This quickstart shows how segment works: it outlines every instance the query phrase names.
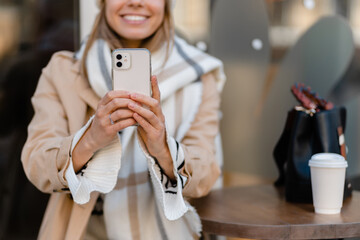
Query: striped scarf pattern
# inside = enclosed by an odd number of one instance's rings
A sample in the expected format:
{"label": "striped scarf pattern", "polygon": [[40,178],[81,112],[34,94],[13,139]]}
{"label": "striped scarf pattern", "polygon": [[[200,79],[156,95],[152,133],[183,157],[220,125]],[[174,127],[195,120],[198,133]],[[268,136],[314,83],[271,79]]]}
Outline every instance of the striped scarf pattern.
{"label": "striped scarf pattern", "polygon": [[[187,179],[178,172],[176,182],[171,182],[162,171],[155,159],[149,155],[135,127],[130,127],[123,130],[119,137],[106,147],[96,152],[86,168],[81,174],[76,175],[73,170],[72,160],[66,174],[70,190],[75,202],[83,204],[89,201],[91,192],[96,191],[104,194],[104,217],[108,239],[191,239],[198,238],[201,230],[201,223],[195,210],[183,197],[181,193]],[[214,72],[217,80],[218,91],[221,91],[225,81],[225,77],[221,61],[206,54],[194,47],[187,44],[183,39],[176,37],[170,56],[164,65],[166,49],[164,47],[156,52],[152,53],[152,73],[158,76],[162,109],[166,119],[167,141],[176,171],[184,165],[184,153],[179,143],[189,129],[201,103],[202,89],[200,78],[203,74]],[[105,41],[97,40],[90,50],[86,61],[90,85],[99,97],[103,97],[111,88],[112,84],[111,75],[111,51]],[[72,146],[72,150],[91,123],[92,119],[75,135]],[[82,56],[84,47],[75,55],[79,60]],[[219,165],[222,165],[222,158],[218,157]],[[182,97],[180,102],[178,97],[180,92]]]}

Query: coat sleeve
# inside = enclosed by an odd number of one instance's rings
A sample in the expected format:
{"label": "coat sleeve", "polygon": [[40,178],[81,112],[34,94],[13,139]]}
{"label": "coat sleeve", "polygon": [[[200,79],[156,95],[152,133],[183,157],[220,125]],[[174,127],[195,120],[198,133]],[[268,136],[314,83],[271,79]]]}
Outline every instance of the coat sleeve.
{"label": "coat sleeve", "polygon": [[198,111],[190,128],[186,133],[180,144],[184,153],[184,165],[180,168],[179,173],[187,178],[187,180],[183,190],[183,195],[186,197],[200,197],[206,195],[211,189],[221,172],[220,168],[216,160],[215,139],[219,132],[219,120],[220,94],[217,89],[215,77],[210,73],[202,77],[203,89],[202,98],[202,102],[199,107]]}
{"label": "coat sleeve", "polygon": [[61,101],[56,88],[52,80],[53,72],[52,68],[57,64],[53,57],[49,64],[43,71],[36,90],[32,98],[32,102],[35,113],[33,118],[28,128],[28,137],[22,151],[21,159],[25,173],[30,181],[41,191],[49,193],[60,191],[66,191],[68,187],[65,178],[65,171],[69,163],[70,157],[69,153],[73,137],[69,132],[69,129],[66,112]]}

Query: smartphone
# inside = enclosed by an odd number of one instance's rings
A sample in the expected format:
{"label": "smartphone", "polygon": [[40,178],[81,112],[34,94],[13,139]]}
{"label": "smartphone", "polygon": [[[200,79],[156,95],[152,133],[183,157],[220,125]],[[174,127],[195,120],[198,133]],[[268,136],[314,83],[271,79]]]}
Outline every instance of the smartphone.
{"label": "smartphone", "polygon": [[113,89],[116,90],[127,90],[125,91],[140,93],[151,97],[151,84],[150,80],[151,76],[151,59],[150,50],[143,48],[123,48],[121,49],[115,49],[112,53],[112,73]]}

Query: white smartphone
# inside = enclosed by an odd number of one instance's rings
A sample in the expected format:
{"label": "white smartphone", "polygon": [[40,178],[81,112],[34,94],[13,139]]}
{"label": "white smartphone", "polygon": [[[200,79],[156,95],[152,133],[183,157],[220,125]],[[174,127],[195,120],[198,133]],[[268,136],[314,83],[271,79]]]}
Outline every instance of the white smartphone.
{"label": "white smartphone", "polygon": [[113,89],[116,90],[127,90],[125,91],[140,93],[151,97],[151,84],[150,80],[151,76],[151,59],[150,50],[143,48],[123,48],[121,49],[115,49],[112,53],[112,73]]}

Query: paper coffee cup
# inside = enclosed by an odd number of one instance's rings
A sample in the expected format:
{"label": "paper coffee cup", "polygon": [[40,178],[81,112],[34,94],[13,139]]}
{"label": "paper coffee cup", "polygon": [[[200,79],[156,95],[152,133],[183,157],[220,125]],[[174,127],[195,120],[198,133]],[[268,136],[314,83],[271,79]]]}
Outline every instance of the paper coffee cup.
{"label": "paper coffee cup", "polygon": [[313,199],[314,208],[316,213],[327,214],[335,214],[340,213],[343,201],[343,197],[345,180],[345,175],[346,169],[348,165],[346,160],[341,155],[334,153],[320,153],[313,155],[309,162],[311,173],[311,179]]}

